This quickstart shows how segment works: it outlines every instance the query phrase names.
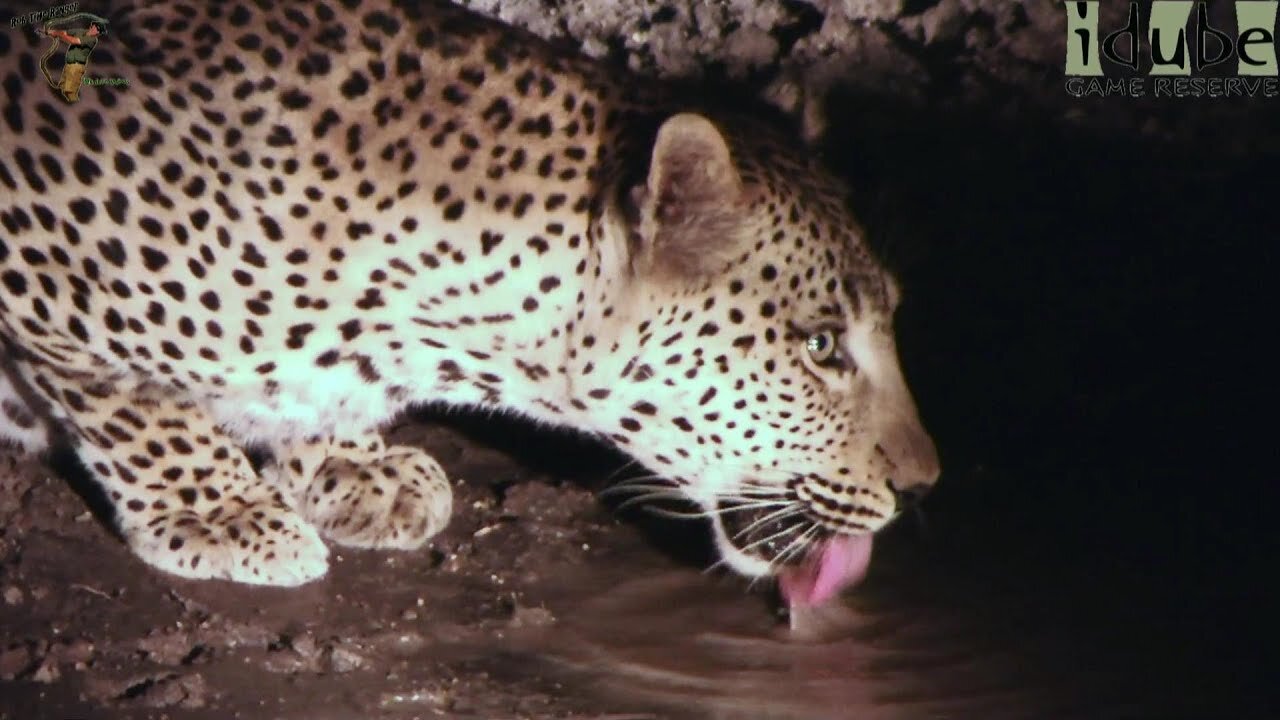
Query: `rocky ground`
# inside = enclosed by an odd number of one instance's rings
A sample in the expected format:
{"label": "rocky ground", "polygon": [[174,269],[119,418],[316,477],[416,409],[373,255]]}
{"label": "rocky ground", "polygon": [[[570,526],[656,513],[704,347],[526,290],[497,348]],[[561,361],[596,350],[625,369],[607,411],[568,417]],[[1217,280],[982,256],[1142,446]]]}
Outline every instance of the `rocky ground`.
{"label": "rocky ground", "polygon": [[[433,451],[455,478],[455,515],[449,528],[422,553],[336,552],[329,577],[297,590],[259,589],[219,582],[186,581],[154,572],[137,561],[52,468],[66,464],[4,454],[0,465],[0,718],[283,718],[454,717],[459,718],[632,717],[563,691],[504,642],[510,632],[553,626],[591,586],[617,579],[618,557],[643,549],[626,563],[633,573],[665,562],[629,527],[619,524],[584,485],[550,477],[544,468],[520,464],[501,451],[481,448],[462,433],[433,424],[408,423],[395,431],[396,442],[417,443]],[[559,455],[559,474],[610,467],[609,454],[573,440],[541,436]],[[517,428],[514,443],[534,442]]]}

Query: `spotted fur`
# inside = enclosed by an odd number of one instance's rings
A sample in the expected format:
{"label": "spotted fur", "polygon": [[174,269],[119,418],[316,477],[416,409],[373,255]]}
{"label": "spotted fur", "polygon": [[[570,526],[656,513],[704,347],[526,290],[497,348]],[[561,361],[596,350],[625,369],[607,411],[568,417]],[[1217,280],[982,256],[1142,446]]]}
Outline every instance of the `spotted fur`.
{"label": "spotted fur", "polygon": [[[931,486],[939,468],[896,361],[891,321],[898,293],[846,210],[843,188],[783,137],[751,119],[685,110],[637,82],[552,50],[536,39],[438,3],[346,2],[190,4],[168,0],[93,9],[111,20],[111,35],[95,49],[91,74],[126,77],[129,87],[88,87],[73,106],[49,90],[35,65],[46,41],[13,31],[0,36],[4,147],[0,160],[0,434],[34,451],[61,429],[116,508],[121,533],[143,561],[178,575],[280,585],[303,583],[325,573],[328,539],[362,547],[418,548],[448,520],[451,490],[439,466],[418,449],[384,446],[377,429],[416,402],[506,409],[608,438],[707,510],[728,564],[751,575],[770,572],[823,534],[875,532],[894,516],[900,499]],[[241,448],[265,444],[274,460],[256,473]]]}

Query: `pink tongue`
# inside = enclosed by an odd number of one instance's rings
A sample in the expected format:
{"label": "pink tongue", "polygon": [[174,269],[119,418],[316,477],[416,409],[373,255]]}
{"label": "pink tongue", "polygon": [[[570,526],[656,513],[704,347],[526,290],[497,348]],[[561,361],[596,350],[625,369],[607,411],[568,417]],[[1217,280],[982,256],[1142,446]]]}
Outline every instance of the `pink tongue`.
{"label": "pink tongue", "polygon": [[828,601],[845,588],[861,580],[865,575],[869,564],[872,547],[872,534],[868,533],[860,536],[837,536],[825,541],[814,549],[800,566],[784,569],[778,578],[783,596],[791,607],[820,605]]}

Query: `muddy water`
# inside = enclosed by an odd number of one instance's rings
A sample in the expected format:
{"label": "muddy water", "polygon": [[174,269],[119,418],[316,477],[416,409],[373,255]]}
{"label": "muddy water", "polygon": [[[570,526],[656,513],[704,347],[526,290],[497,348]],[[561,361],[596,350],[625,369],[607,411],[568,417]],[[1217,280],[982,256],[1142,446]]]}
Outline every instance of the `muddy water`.
{"label": "muddy water", "polygon": [[[883,538],[869,579],[835,605],[788,620],[768,592],[748,591],[739,580],[709,577],[690,568],[644,570],[645,559],[634,559],[630,572],[591,578],[561,577],[562,610],[554,626],[511,636],[517,666],[538,668],[560,682],[564,693],[586,695],[628,717],[813,719],[1020,718],[1280,718],[1273,704],[1275,669],[1254,652],[1264,630],[1257,612],[1239,624],[1245,608],[1211,587],[1197,588],[1197,580],[1216,581],[1191,564],[1176,567],[1199,578],[1167,576],[1130,547],[1096,553],[1043,518],[1043,532],[1028,531],[1014,544],[1001,532],[967,532],[959,527],[896,527]],[[1106,544],[1109,530],[1093,528],[1097,541]]]}
{"label": "muddy water", "polygon": [[873,587],[807,623],[821,627],[816,637],[797,638],[765,612],[759,603],[731,587],[708,587],[705,579],[690,571],[639,579],[605,590],[559,621],[554,631],[516,638],[518,646],[546,665],[571,692],[583,692],[626,708],[646,708],[658,717],[721,718],[1067,718],[1224,717],[1225,708],[1240,708],[1234,717],[1271,717],[1260,687],[1208,688],[1204,675],[1231,672],[1195,655],[1205,648],[1191,648],[1176,628],[1128,624],[1119,617],[1101,617],[1096,608],[1073,612],[1063,597],[1049,600],[1050,607],[1014,607],[1018,602],[941,574],[916,578],[921,584],[947,584],[926,601],[915,595],[922,586],[905,591],[888,583]]}

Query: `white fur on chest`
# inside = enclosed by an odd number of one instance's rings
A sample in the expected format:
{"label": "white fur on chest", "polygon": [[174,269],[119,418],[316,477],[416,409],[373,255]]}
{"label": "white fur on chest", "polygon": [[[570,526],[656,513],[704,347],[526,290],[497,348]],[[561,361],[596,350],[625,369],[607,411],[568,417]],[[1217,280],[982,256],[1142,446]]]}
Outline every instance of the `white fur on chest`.
{"label": "white fur on chest", "polygon": [[259,383],[232,386],[207,401],[208,408],[221,426],[246,441],[285,442],[317,435],[333,435],[340,431],[357,432],[375,428],[391,419],[410,403],[403,400],[391,400],[384,388],[366,383],[352,367],[334,367],[322,374],[301,375],[282,382],[269,392]]}
{"label": "white fur on chest", "polygon": [[[483,327],[432,328],[429,333],[409,320],[401,320],[391,331],[342,345],[336,364],[317,368],[314,350],[275,353],[276,370],[269,383],[246,367],[226,377],[226,383],[214,392],[207,389],[199,393],[219,424],[246,442],[289,442],[317,435],[343,435],[375,430],[412,406],[437,403],[455,406],[499,407],[553,422],[564,422],[565,418],[545,417],[547,404],[560,405],[568,392],[563,370],[562,344],[531,341],[547,329],[549,318],[535,314],[503,328],[508,332],[495,333]],[[385,337],[402,339],[402,350],[388,350]],[[534,380],[525,371],[534,365],[547,371]],[[415,334],[428,335],[443,348],[426,345]],[[377,373],[372,381],[363,366]]]}

